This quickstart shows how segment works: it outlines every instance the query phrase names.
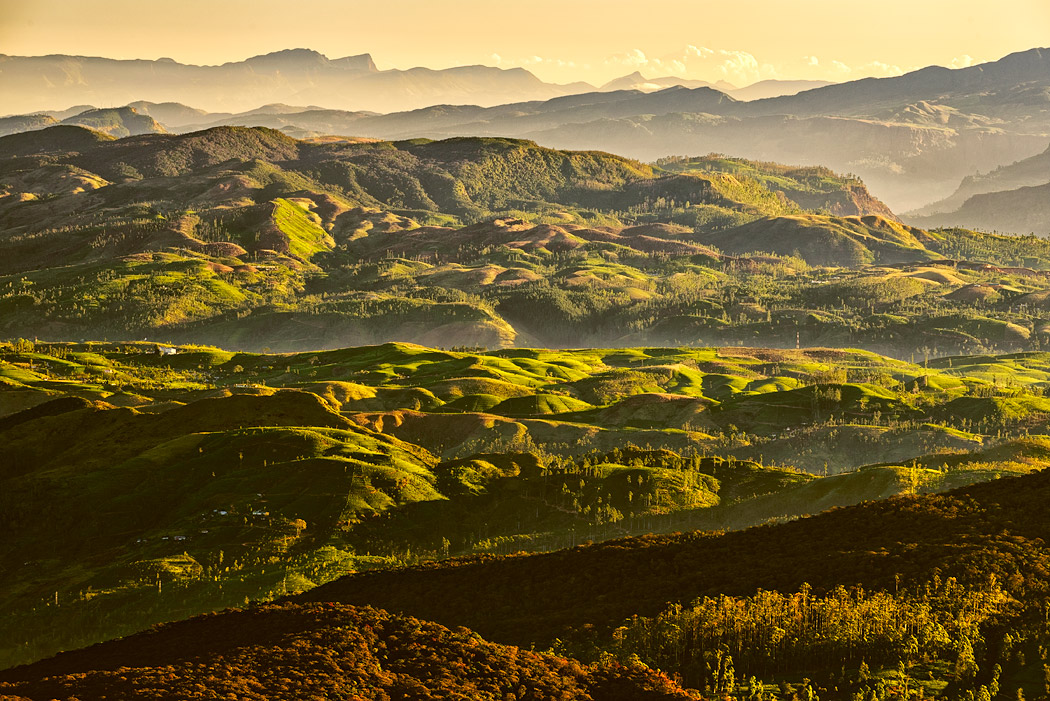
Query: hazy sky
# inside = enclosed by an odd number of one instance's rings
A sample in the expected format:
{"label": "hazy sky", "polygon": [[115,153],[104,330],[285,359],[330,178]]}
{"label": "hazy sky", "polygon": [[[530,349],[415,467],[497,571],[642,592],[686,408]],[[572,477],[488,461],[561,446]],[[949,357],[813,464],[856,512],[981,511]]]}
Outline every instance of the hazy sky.
{"label": "hazy sky", "polygon": [[441,67],[471,64],[526,67],[544,80],[559,82],[582,80],[597,84],[637,70],[649,77],[671,75],[712,81],[724,78],[740,86],[764,78],[816,78],[840,81],[871,75],[892,75],[926,65],[960,66],[997,59],[1013,51],[1050,46],[1050,0],[691,0],[340,0],[211,0],[72,2],[68,0],[0,0],[0,53],[12,55],[74,54],[126,58],[170,57],[183,63],[216,64],[287,48],[311,48],[333,57],[370,52],[380,68]]}

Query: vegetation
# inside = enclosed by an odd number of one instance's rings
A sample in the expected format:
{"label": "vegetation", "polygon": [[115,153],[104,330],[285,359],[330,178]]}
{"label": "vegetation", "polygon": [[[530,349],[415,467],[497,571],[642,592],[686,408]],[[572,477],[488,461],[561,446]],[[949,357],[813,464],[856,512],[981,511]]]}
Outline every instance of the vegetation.
{"label": "vegetation", "polygon": [[[162,698],[199,699],[227,698],[252,699],[352,698],[357,699],[428,698],[452,697],[499,701],[507,698],[620,700],[629,699],[664,701],[694,699],[663,675],[638,664],[584,666],[565,658],[485,642],[475,634],[372,609],[333,605],[296,605],[267,606],[194,619],[71,656],[7,675],[24,681],[0,681],[0,692],[39,698],[48,697],[155,699]],[[108,661],[116,659],[135,668],[113,668]]]}
{"label": "vegetation", "polygon": [[[954,357],[917,365],[860,351],[656,348],[561,351],[447,351],[397,344],[283,355],[238,353],[202,346],[170,347],[147,343],[43,344],[20,338],[0,351],[0,427],[6,460],[0,475],[0,525],[10,536],[0,554],[0,563],[10,575],[0,606],[17,637],[1,637],[6,664],[34,660],[53,651],[139,630],[149,624],[310,589],[347,573],[473,554],[545,551],[632,534],[745,528],[899,493],[932,492],[1040,468],[1050,448],[1050,403],[1041,395],[1050,378],[1050,359],[1044,354]],[[64,432],[79,436],[72,444],[50,439]]]}
{"label": "vegetation", "polygon": [[709,698],[736,697],[801,698],[809,694],[830,698],[965,698],[1006,693],[1040,697],[1045,691],[1047,522],[1037,505],[1045,498],[1050,480],[1044,473],[999,480],[940,495],[903,496],[832,511],[814,517],[722,535],[693,533],[626,539],[551,554],[455,561],[400,571],[351,576],[303,595],[300,599],[351,602],[361,600],[450,623],[467,624],[499,640],[544,641],[588,659],[640,661],[676,675]]}
{"label": "vegetation", "polygon": [[[115,140],[84,129],[62,126],[0,139],[0,312],[0,333],[10,338],[136,338],[288,351],[404,340],[449,346],[683,345],[861,346],[899,357],[1042,349],[1048,333],[1043,301],[1050,251],[1037,240],[953,230],[928,232],[902,225],[855,180],[817,168],[795,169],[715,156],[662,163],[662,170],[606,154],[561,152],[507,139],[303,143],[271,130],[226,127],[179,136],[151,135]],[[849,208],[816,206],[801,196],[808,192],[852,202]]]}
{"label": "vegetation", "polygon": [[[603,153],[555,151],[510,139],[297,141],[276,131],[238,128],[121,138],[62,126],[0,139],[0,336],[0,570],[0,668],[35,662],[0,673],[0,694],[27,698],[406,697],[657,699],[992,701],[1003,694],[1046,695],[1048,523],[1042,512],[1050,482],[1050,355],[1047,351],[1050,248],[1041,239],[905,227],[852,176],[716,156],[642,164]],[[46,660],[53,653],[123,636],[130,638]]]}

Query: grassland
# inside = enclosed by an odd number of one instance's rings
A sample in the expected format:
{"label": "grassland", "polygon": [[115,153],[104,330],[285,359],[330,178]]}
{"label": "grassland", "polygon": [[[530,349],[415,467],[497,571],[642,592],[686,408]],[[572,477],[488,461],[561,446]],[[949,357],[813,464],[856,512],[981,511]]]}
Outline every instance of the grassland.
{"label": "grassland", "polygon": [[[797,168],[712,156],[649,166],[608,154],[555,151],[508,139],[304,143],[266,129],[223,128],[179,136],[153,135],[116,139],[84,129],[63,126],[0,139],[0,336],[52,339],[146,339],[166,342],[215,344],[243,350],[290,351],[403,341],[441,347],[708,345],[862,347],[907,360],[952,354],[1042,350],[1050,332],[1045,302],[1050,250],[1042,240],[953,230],[927,231],[904,226],[855,179],[818,168]],[[802,195],[829,198],[839,205],[815,203]]]}
{"label": "grassland", "polygon": [[[404,343],[292,354],[256,354],[185,345],[166,355],[153,343],[36,344],[22,340],[0,350],[0,422],[5,458],[0,491],[1,525],[10,536],[0,555],[8,582],[0,607],[23,639],[4,638],[4,661],[9,664],[192,614],[311,588],[350,572],[464,555],[550,550],[632,534],[745,528],[900,493],[937,491],[1041,468],[1050,446],[1049,356],[1039,353],[951,357],[917,365],[858,350],[640,347],[622,349],[449,351]],[[76,442],[54,441],[59,434],[77,435]]]}
{"label": "grassland", "polygon": [[[410,602],[417,572],[463,573],[470,563],[524,562],[519,553],[592,553],[672,541],[679,532],[767,532],[830,509],[901,496],[939,505],[937,493],[1041,471],[1050,455],[1049,244],[1039,239],[904,226],[852,176],[714,156],[646,165],[607,154],[556,151],[511,139],[300,142],[271,130],[235,128],[115,139],[83,129],[58,127],[0,139],[0,338],[0,526],[7,536],[0,543],[0,668],[218,609],[381,580],[352,574],[389,570],[411,584],[394,603]],[[710,600],[675,611],[661,595],[609,604],[593,591],[595,618],[560,612],[541,631],[510,642],[546,646],[619,670],[679,664],[668,645],[693,655],[674,672],[711,695],[732,695]],[[1030,563],[1011,560],[1007,522],[980,556],[1008,563],[994,571],[1009,583],[940,594],[944,581],[889,599],[829,593],[837,584],[886,584],[875,562],[884,550],[914,565],[904,539],[855,556],[872,577],[831,578],[813,612],[891,610],[901,619],[922,613],[923,696],[988,687],[991,673],[945,688],[944,660],[998,621],[982,598],[979,623],[960,619],[987,591],[1035,606],[1028,593]],[[734,578],[737,610],[787,611],[804,580],[781,558],[777,578]],[[461,621],[504,637],[531,625],[502,603]],[[885,675],[907,637],[870,645],[849,630],[836,638],[871,653]],[[828,679],[820,694],[885,699],[885,685]],[[796,647],[789,649],[793,689],[773,696],[810,701]],[[773,657],[752,658],[750,670],[779,673]],[[303,614],[291,605],[266,609],[265,619]],[[782,601],[746,589],[774,581]],[[652,639],[651,626],[695,632]],[[653,569],[683,575],[674,555]],[[747,698],[758,701],[773,692],[754,681]],[[717,590],[675,594],[680,604]],[[957,639],[938,643],[937,625]],[[609,575],[595,566],[580,581]]]}

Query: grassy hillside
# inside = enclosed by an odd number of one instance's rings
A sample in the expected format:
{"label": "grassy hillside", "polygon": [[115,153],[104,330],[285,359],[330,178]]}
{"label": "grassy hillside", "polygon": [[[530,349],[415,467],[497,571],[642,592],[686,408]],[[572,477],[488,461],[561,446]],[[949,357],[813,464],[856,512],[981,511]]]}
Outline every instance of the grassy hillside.
{"label": "grassy hillside", "polygon": [[891,219],[896,219],[891,210],[872,196],[857,176],[843,176],[823,167],[796,167],[768,162],[761,162],[715,154],[697,158],[666,158],[656,161],[661,168],[674,172],[706,175],[727,188],[738,191],[744,188],[760,194],[762,190],[783,196],[786,211],[793,205],[796,209],[814,210],[837,216],[855,216],[876,215]]}
{"label": "grassy hillside", "polygon": [[[0,636],[0,660],[9,665],[191,615],[310,589],[347,573],[461,556],[546,551],[634,534],[742,529],[901,493],[932,492],[1038,469],[1045,461],[1050,404],[1042,395],[1050,380],[1050,361],[1043,353],[956,357],[916,365],[861,351],[673,348],[453,351],[394,344],[292,354],[253,354],[187,345],[165,355],[150,343],[37,344],[23,340],[0,350],[0,431],[5,459],[0,470],[0,525],[10,536],[0,548],[0,568],[7,574],[0,605],[12,635]],[[77,435],[75,442],[52,440],[59,434]]]}
{"label": "grassy hillside", "polygon": [[764,252],[801,258],[814,265],[826,266],[857,267],[874,263],[888,264],[919,261],[938,257],[922,244],[930,238],[926,232],[901,225],[878,216],[836,218],[822,215],[796,215],[761,220],[711,235],[703,240],[727,253],[740,255],[751,252]]}
{"label": "grassy hillside", "polygon": [[302,595],[296,600],[364,602],[433,617],[449,624],[472,625],[499,640],[547,641],[584,659],[640,660],[674,674],[709,697],[812,693],[836,699],[887,693],[902,697],[951,698],[1013,688],[1015,695],[1041,694],[1045,622],[1047,522],[1037,505],[1045,498],[1050,480],[1042,473],[1000,480],[940,495],[902,496],[837,510],[791,523],[767,525],[729,534],[690,533],[627,539],[543,555],[461,560],[393,572],[350,576]]}
{"label": "grassy hillside", "polygon": [[[201,699],[220,690],[250,698],[298,698],[305,694],[353,693],[367,699],[386,694],[462,693],[474,698],[522,697],[659,698],[790,698],[811,694],[837,700],[887,693],[894,697],[955,698],[969,694],[994,696],[1001,688],[1038,696],[1042,683],[1048,531],[1042,508],[1050,483],[1043,472],[934,495],[904,496],[733,533],[685,533],[624,539],[541,555],[458,559],[421,567],[348,576],[279,603],[196,618],[0,673],[0,691],[31,698],[153,697],[160,692]],[[494,645],[461,626],[471,624],[498,640],[547,645],[576,659]],[[445,625],[415,620],[412,615],[431,616]],[[404,613],[376,611],[373,604]]]}
{"label": "grassy hillside", "polygon": [[365,602],[478,629],[497,639],[539,642],[562,636],[566,630],[617,624],[633,615],[655,616],[671,602],[689,603],[702,596],[750,596],[757,590],[792,593],[807,585],[814,594],[828,593],[840,585],[859,585],[874,591],[925,584],[931,576],[955,577],[958,585],[980,588],[993,574],[1008,592],[1039,602],[1047,586],[1041,570],[1049,553],[1039,540],[1046,536],[1046,522],[1041,516],[1028,519],[1029,509],[1046,495],[1048,479],[1042,472],[1030,476],[998,480],[942,495],[904,496],[841,509],[784,524],[772,524],[728,534],[688,533],[618,540],[550,554],[456,560],[393,572],[377,572],[343,578],[298,597],[302,601]]}
{"label": "grassy hillside", "polygon": [[491,138],[383,142],[352,140],[299,141],[272,130],[228,127],[180,135],[152,134],[115,140],[93,131],[61,126],[0,138],[0,335],[9,338],[132,338],[286,351],[403,341],[450,347],[696,345],[859,346],[908,359],[954,353],[1041,350],[1050,331],[1041,302],[1050,263],[1050,248],[1036,240],[955,230],[925,231],[901,225],[889,214],[841,215],[827,212],[884,211],[857,180],[817,168],[796,168],[715,156],[666,162],[658,169],[606,153],[550,151],[525,141]]}

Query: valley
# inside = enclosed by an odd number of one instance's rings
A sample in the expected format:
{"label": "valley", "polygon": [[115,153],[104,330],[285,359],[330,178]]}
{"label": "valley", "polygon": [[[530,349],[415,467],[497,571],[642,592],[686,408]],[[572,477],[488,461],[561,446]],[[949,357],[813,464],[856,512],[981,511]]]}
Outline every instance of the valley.
{"label": "valley", "polygon": [[[524,14],[467,37],[429,6],[377,23],[367,2],[353,11],[304,2],[293,17],[315,37],[333,32],[325,51],[283,48],[297,31],[285,10],[280,43],[258,41],[267,3],[237,19],[239,42],[212,47],[252,58],[216,61],[206,55],[129,59],[142,32],[121,34],[122,55],[0,55],[0,647],[0,701],[139,699],[475,699],[487,701],[1039,701],[1050,697],[1050,209],[1050,52],[989,50],[911,67],[904,44],[918,7],[893,30],[900,64],[839,62],[844,45],[809,55],[812,34],[792,18],[791,72],[746,52],[690,44],[678,57],[636,49],[583,62],[510,54],[528,25]],[[362,42],[397,29],[398,61],[378,66]],[[872,41],[880,16],[842,26],[851,49]],[[474,49],[491,38],[489,65],[462,65]],[[565,51],[597,34],[589,29],[560,44]],[[732,9],[707,7],[700,27]],[[193,18],[193,35],[209,36],[209,23]],[[174,28],[186,9],[167,9]]]}

